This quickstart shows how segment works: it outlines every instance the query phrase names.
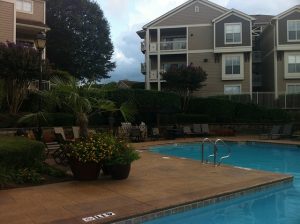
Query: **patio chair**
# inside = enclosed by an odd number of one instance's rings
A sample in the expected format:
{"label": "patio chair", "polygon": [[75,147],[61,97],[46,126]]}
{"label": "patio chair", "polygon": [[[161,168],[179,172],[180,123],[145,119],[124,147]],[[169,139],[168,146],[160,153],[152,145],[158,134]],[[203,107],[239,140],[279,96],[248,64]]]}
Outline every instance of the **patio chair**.
{"label": "patio chair", "polygon": [[281,127],[280,125],[274,125],[271,130],[270,133],[266,133],[260,134],[260,138],[262,139],[262,137],[266,137],[268,139],[275,139],[275,136],[278,140],[279,136],[279,135]]}
{"label": "patio chair", "polygon": [[154,140],[152,139],[157,139],[158,140],[161,136],[160,135],[159,128],[152,128],[151,139]]}
{"label": "patio chair", "polygon": [[[281,133],[277,134],[275,134],[271,135],[271,139],[286,138],[292,137],[293,129],[293,124],[285,124],[283,128]],[[274,137],[276,138],[273,138]]]}
{"label": "patio chair", "polygon": [[146,124],[144,122],[141,122],[140,126],[139,124],[139,128],[141,132],[141,139],[144,140],[147,138],[148,133]]}
{"label": "patio chair", "polygon": [[141,132],[139,127],[132,127],[130,130],[130,132],[129,137],[131,141],[138,142],[141,140]]}
{"label": "patio chair", "polygon": [[202,131],[201,124],[194,124],[192,125],[193,133],[194,133],[198,135],[201,135],[202,133]]}
{"label": "patio chair", "polygon": [[61,134],[61,136],[65,142],[66,140],[66,138],[64,130],[62,127],[54,127],[54,133],[57,134]]}
{"label": "patio chair", "polygon": [[210,133],[208,124],[201,124],[202,134],[205,135],[209,135]]}
{"label": "patio chair", "polygon": [[72,127],[74,139],[79,139],[80,137],[80,128],[76,126],[74,126]]}
{"label": "patio chair", "polygon": [[190,126],[184,126],[183,128],[183,132],[184,136],[194,136],[198,134],[193,132],[192,131]]}
{"label": "patio chair", "polygon": [[[57,142],[59,147],[54,151],[52,155],[55,162],[59,165],[64,165],[64,166],[68,165],[68,159],[66,155],[65,147],[65,143],[66,145],[67,141],[65,141],[62,134],[60,133],[55,133],[56,141]],[[53,146],[53,147],[57,147],[54,143]]]}

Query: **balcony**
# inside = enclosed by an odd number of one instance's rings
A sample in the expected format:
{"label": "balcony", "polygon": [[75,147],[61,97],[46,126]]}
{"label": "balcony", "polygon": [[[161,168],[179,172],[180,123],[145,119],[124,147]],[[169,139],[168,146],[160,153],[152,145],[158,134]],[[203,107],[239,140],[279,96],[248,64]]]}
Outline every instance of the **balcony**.
{"label": "balcony", "polygon": [[141,63],[141,73],[145,75],[146,73],[146,63]]}
{"label": "balcony", "polygon": [[161,42],[160,46],[160,50],[163,51],[177,51],[186,50],[187,48],[187,44],[186,40],[182,40],[180,41],[169,41]]}
{"label": "balcony", "polygon": [[[150,82],[157,82],[158,80],[158,71],[156,70],[151,70],[149,80],[150,78]],[[164,80],[161,79],[163,79],[162,75],[160,75],[160,79],[163,83]],[[165,72],[163,70],[162,69],[161,73]]]}
{"label": "balcony", "polygon": [[144,40],[142,43],[141,41],[141,52],[144,53],[146,52],[146,45]]}
{"label": "balcony", "polygon": [[252,84],[253,82],[253,87],[261,87],[262,85],[262,74],[253,74],[252,81],[253,79]]}

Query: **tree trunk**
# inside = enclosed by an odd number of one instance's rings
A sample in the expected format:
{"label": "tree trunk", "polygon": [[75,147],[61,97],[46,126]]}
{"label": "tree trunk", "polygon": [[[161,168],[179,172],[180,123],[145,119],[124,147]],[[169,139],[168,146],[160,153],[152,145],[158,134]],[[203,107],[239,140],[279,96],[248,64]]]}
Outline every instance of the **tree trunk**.
{"label": "tree trunk", "polygon": [[77,123],[80,129],[80,137],[84,138],[88,138],[88,119],[86,114],[84,113],[78,113],[77,116]]}

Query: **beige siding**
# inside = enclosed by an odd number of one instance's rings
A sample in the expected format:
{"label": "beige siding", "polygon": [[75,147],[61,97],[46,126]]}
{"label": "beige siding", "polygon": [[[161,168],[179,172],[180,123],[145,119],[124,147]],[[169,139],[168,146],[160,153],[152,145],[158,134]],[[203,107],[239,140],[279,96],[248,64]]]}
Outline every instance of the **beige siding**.
{"label": "beige siding", "polygon": [[277,64],[278,76],[278,90],[279,94],[281,94],[285,93],[286,89],[286,84],[289,83],[289,84],[296,83],[300,83],[300,79],[285,79],[285,63],[284,54],[283,52],[281,60],[278,60]]}
{"label": "beige siding", "polygon": [[[200,3],[198,2],[194,2],[196,3],[192,4],[186,8],[167,18],[158,23],[153,25],[154,26],[169,26],[176,25],[174,26],[182,25],[203,24],[210,24],[214,18],[218,17],[219,16],[223,13],[218,10]],[[200,10],[199,12],[195,12],[195,6],[198,6]]]}
{"label": "beige siding", "polygon": [[300,12],[295,12],[283,18],[278,21],[278,27],[279,31],[278,33],[279,43],[280,45],[285,44],[299,44],[300,42],[288,42],[287,39],[287,21],[290,20],[300,20]]}
{"label": "beige siding", "polygon": [[40,22],[44,23],[44,6],[45,2],[43,1],[42,1],[37,0],[33,1],[33,14],[24,13],[20,12],[17,12],[17,18],[20,19],[34,21]]}
{"label": "beige siding", "polygon": [[189,40],[189,50],[196,50],[213,49],[213,38],[214,40],[213,33],[213,26],[206,26],[202,27],[190,27],[189,29],[188,38],[189,36],[188,42]]}
{"label": "beige siding", "polygon": [[[249,73],[250,69],[250,65],[249,62],[245,62],[244,65],[244,74],[245,78],[244,80],[232,81],[223,81],[222,78],[222,61],[221,57],[219,62],[215,63],[215,58],[213,53],[203,53],[201,54],[189,54],[189,63],[192,63],[196,66],[201,66],[206,72],[208,74],[207,79],[205,83],[204,84],[206,85],[194,94],[198,96],[205,95],[216,95],[223,94],[224,92],[224,85],[239,84],[243,85],[242,86],[242,92],[245,93],[249,93],[250,91],[250,77]],[[208,62],[204,62],[204,59],[208,59]]]}
{"label": "beige siding", "polygon": [[14,40],[14,7],[13,3],[11,3],[0,1],[0,42],[4,42],[8,41],[13,42]]}

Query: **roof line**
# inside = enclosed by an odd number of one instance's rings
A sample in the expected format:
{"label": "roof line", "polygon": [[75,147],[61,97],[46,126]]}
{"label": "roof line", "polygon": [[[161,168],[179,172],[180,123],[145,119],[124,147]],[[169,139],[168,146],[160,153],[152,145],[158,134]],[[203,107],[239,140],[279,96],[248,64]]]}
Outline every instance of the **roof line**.
{"label": "roof line", "polygon": [[214,22],[216,22],[220,20],[224,17],[232,13],[233,14],[237,14],[243,17],[248,19],[249,20],[255,20],[257,19],[240,11],[235,9],[231,9],[231,10],[227,12],[212,20]]}
{"label": "roof line", "polygon": [[224,12],[228,11],[228,9],[216,4],[211,2],[207,0],[190,0],[182,4],[170,11],[166,13],[154,20],[150,22],[143,26],[143,29],[145,29],[154,24],[166,18],[167,17],[172,15],[181,9],[185,8],[186,7],[192,3],[196,2],[208,4],[210,7],[218,9],[220,11]]}
{"label": "roof line", "polygon": [[278,19],[295,10],[298,9],[300,10],[300,5],[297,5],[279,14],[272,19]]}

